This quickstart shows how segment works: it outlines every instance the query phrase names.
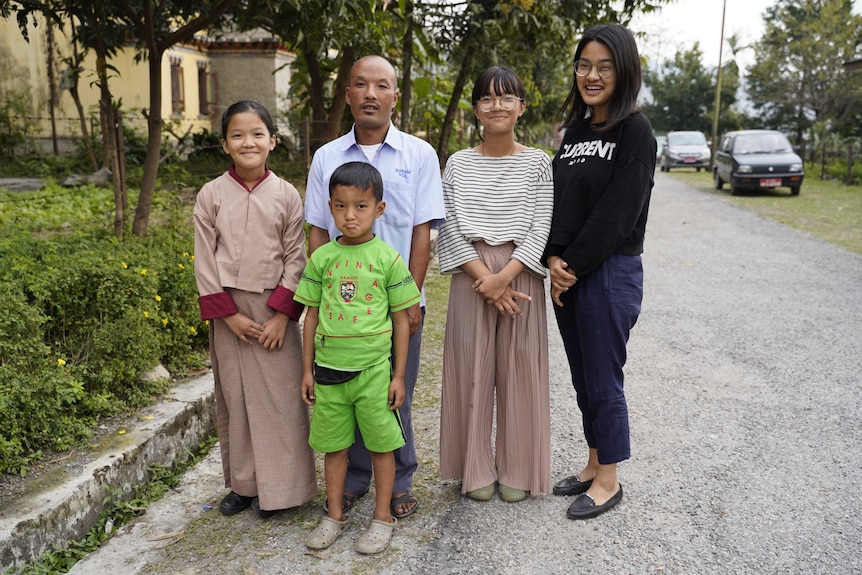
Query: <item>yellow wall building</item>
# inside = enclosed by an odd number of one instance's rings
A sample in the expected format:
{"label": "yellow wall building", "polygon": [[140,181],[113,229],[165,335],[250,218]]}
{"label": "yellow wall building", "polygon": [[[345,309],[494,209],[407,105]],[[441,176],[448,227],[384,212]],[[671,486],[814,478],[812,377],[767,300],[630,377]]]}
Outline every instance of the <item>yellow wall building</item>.
{"label": "yellow wall building", "polygon": [[[230,38],[216,40],[201,36],[186,44],[175,46],[165,54],[161,63],[162,81],[162,116],[176,134],[208,130],[220,133],[221,115],[230,104],[241,99],[252,99],[264,105],[276,120],[285,117],[288,107],[287,97],[290,81],[290,64],[297,58],[283,43],[265,33],[233,34]],[[26,126],[30,136],[49,150],[58,141],[60,149],[75,145],[81,134],[80,121],[74,102],[65,87],[68,65],[64,60],[71,52],[70,40],[63,30],[50,27],[44,19],[29,27],[29,43],[25,41],[14,18],[0,21],[0,111],[4,110],[19,127]],[[109,87],[115,101],[120,103],[125,126],[136,130],[146,137],[146,120],[143,112],[149,108],[149,75],[146,61],[135,62],[135,46],[131,44],[108,63],[116,69],[109,80]],[[78,86],[90,133],[99,133],[98,99],[94,59],[90,53],[84,63]],[[279,125],[280,134],[287,135],[287,125]]]}

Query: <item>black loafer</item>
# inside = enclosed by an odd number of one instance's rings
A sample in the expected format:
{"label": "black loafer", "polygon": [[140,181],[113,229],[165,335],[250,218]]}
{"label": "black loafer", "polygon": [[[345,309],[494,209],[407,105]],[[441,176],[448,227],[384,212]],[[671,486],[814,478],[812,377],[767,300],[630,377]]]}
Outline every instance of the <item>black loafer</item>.
{"label": "black loafer", "polygon": [[589,480],[584,482],[580,481],[579,476],[573,475],[559,481],[553,487],[553,494],[562,496],[577,495],[586,492],[592,484],[593,480]]}
{"label": "black loafer", "polygon": [[283,511],[282,509],[272,510],[264,510],[260,508],[259,501],[259,497],[254,497],[251,503],[251,507],[259,517],[263,519],[267,519]]}
{"label": "black loafer", "polygon": [[226,516],[237,514],[247,509],[251,504],[254,498],[243,496],[231,491],[228,495],[223,498],[219,506],[219,512]]}
{"label": "black loafer", "polygon": [[569,507],[567,511],[567,517],[570,519],[586,519],[595,517],[616,506],[622,499],[623,493],[621,484],[619,491],[612,496],[608,501],[601,505],[597,506],[592,498],[589,494],[585,493],[576,498]]}

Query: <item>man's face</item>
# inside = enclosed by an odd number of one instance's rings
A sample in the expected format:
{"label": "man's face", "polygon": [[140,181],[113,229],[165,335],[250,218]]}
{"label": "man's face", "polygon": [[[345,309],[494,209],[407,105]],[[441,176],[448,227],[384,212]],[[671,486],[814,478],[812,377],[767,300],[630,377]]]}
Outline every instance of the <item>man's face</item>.
{"label": "man's face", "polygon": [[389,63],[381,57],[368,57],[360,59],[351,70],[350,83],[347,89],[347,101],[357,126],[366,129],[376,129],[389,125],[391,116],[398,99],[398,91],[394,71]]}

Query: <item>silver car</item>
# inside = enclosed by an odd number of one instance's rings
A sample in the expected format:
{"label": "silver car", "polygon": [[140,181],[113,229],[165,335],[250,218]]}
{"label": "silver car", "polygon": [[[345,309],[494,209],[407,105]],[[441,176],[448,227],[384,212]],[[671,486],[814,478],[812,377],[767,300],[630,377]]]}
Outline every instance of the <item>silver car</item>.
{"label": "silver car", "polygon": [[659,162],[661,171],[668,172],[673,168],[687,167],[694,168],[698,171],[709,168],[711,152],[704,134],[698,131],[670,131],[666,137],[666,143],[662,150]]}

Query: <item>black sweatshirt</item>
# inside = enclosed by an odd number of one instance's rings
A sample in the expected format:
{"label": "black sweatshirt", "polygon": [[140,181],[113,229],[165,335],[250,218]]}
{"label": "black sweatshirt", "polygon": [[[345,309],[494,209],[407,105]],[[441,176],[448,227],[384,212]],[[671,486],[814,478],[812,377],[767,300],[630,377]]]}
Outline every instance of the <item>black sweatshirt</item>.
{"label": "black sweatshirt", "polygon": [[544,256],[544,262],[550,256],[560,256],[568,265],[569,270],[578,277],[591,271],[612,254],[639,255],[643,252],[644,237],[656,160],[656,143],[649,120],[640,113],[635,113],[607,132],[593,131],[587,120],[567,130],[560,148],[553,161],[554,201],[552,228]]}

